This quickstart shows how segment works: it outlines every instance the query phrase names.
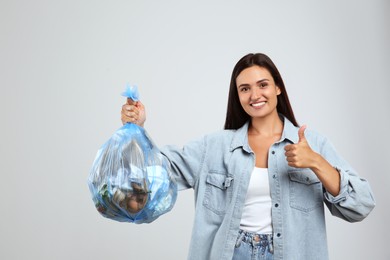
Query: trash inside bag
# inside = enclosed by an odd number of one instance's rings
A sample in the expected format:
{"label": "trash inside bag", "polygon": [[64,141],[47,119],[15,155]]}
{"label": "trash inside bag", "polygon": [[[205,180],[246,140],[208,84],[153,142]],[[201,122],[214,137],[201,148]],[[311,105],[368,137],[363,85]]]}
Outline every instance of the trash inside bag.
{"label": "trash inside bag", "polygon": [[[171,210],[176,200],[177,194],[177,186],[175,181],[171,175],[169,165],[167,161],[154,144],[148,135],[144,128],[132,123],[127,123],[115,132],[111,138],[100,148],[95,158],[88,180],[89,188],[92,194],[93,200],[97,209],[103,216],[120,222],[145,223],[150,223],[160,216]],[[129,97],[138,102],[138,93],[136,88],[128,88],[122,95]]]}

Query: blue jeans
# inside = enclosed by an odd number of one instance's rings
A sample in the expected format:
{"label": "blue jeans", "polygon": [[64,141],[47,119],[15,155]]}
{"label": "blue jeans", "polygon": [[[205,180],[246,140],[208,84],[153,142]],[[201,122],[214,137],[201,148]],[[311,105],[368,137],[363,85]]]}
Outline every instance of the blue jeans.
{"label": "blue jeans", "polygon": [[236,243],[233,258],[232,260],[273,260],[273,239],[271,234],[258,234],[240,230]]}

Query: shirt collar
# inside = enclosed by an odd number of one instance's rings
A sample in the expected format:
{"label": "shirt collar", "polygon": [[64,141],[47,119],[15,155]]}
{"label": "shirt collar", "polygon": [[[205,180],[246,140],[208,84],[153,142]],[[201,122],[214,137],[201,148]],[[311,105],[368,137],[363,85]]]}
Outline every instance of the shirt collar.
{"label": "shirt collar", "polygon": [[280,142],[285,140],[286,139],[293,143],[297,143],[299,140],[298,134],[298,130],[299,128],[293,125],[292,122],[282,115],[279,116],[283,119],[284,119],[284,127],[281,139],[280,138]]}
{"label": "shirt collar", "polygon": [[[247,121],[242,127],[236,130],[232,139],[231,145],[230,147],[230,151],[232,151],[240,147],[241,147],[247,152],[251,154],[252,150],[249,145],[248,138],[248,134],[249,121]],[[284,122],[283,132],[281,138],[278,142],[281,142],[285,140],[288,140],[293,143],[297,143],[299,139],[298,136],[298,128],[292,124],[292,122],[287,119],[287,118],[280,114],[279,115],[280,117]]]}
{"label": "shirt collar", "polygon": [[233,136],[231,144],[230,149],[231,152],[236,149],[240,147],[242,147],[246,152],[251,153],[252,151],[249,145],[248,140],[248,136],[247,134],[249,125],[249,121],[247,121],[243,126],[235,131]]}

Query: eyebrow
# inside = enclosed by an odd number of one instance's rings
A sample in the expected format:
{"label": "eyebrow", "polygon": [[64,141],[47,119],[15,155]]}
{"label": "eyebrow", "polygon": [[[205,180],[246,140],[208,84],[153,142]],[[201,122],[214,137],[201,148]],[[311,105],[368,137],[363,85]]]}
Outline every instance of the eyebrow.
{"label": "eyebrow", "polygon": [[[251,85],[247,83],[243,83],[245,84],[241,84],[237,87],[239,88],[242,87],[246,87]],[[263,83],[261,82],[269,81],[269,79],[263,79],[258,81],[257,80],[256,84]]]}

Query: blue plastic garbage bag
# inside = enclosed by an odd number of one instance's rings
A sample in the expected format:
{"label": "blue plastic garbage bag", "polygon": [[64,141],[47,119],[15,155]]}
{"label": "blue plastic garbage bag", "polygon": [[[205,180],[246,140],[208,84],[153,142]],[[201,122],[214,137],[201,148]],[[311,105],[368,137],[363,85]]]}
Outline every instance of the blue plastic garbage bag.
{"label": "blue plastic garbage bag", "polygon": [[[176,200],[177,194],[177,185],[170,173],[170,168],[167,161],[149,137],[145,129],[135,124],[127,123],[115,132],[113,135],[98,151],[89,175],[88,183],[92,198],[98,211],[105,217],[121,222],[144,223],[149,223],[165,213],[171,210]],[[129,87],[122,95],[132,98],[134,101],[138,101],[138,89]]]}

